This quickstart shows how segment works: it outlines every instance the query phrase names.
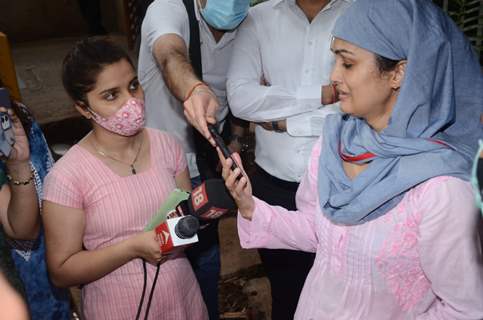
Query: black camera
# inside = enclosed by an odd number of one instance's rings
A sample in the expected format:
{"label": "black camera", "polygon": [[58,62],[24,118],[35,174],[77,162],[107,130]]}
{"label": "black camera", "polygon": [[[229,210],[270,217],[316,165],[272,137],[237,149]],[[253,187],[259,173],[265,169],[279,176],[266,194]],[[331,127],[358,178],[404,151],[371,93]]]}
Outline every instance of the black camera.
{"label": "black camera", "polygon": [[[0,112],[0,123],[1,127],[0,134],[0,156],[7,157],[11,154],[12,147],[15,142],[15,138],[12,126],[12,122],[8,113],[4,112]],[[3,87],[0,87],[0,106],[8,109],[11,108],[11,101],[9,93],[7,89]]]}

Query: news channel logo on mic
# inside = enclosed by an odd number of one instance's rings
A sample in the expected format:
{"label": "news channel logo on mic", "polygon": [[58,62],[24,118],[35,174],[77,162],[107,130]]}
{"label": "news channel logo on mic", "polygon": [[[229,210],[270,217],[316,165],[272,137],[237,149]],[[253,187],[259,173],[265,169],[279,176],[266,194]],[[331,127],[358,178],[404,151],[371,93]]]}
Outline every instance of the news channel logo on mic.
{"label": "news channel logo on mic", "polygon": [[[0,133],[0,157],[8,158],[11,152],[13,144],[15,143],[15,140],[12,126],[12,122],[9,115],[5,112],[0,112],[0,124],[1,128]],[[3,107],[9,109],[11,108],[11,101],[9,93],[7,89],[3,87],[0,87],[0,107]]]}

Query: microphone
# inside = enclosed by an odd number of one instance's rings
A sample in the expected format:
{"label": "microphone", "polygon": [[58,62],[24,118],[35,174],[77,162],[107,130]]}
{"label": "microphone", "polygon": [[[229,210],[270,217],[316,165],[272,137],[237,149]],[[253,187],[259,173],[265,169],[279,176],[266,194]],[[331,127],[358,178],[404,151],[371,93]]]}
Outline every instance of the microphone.
{"label": "microphone", "polygon": [[205,181],[193,190],[189,196],[184,192],[176,190],[169,196],[166,202],[147,226],[145,230],[155,230],[162,252],[168,252],[178,246],[182,246],[198,242],[197,232],[200,228],[200,220],[204,225],[210,221],[218,218],[230,210],[236,208],[236,205],[221,179],[210,179]]}
{"label": "microphone", "polygon": [[236,204],[226,188],[223,180],[219,179],[208,179],[196,188],[194,188],[187,200],[180,202],[176,208],[176,214],[183,215],[192,215],[203,221],[213,220],[220,217],[230,210],[236,209]]}
{"label": "microphone", "polygon": [[172,251],[176,247],[183,246],[198,242],[197,232],[200,226],[198,219],[190,215],[186,216],[168,219],[156,227],[155,230],[157,236],[157,240],[159,241],[161,250],[163,254]]}

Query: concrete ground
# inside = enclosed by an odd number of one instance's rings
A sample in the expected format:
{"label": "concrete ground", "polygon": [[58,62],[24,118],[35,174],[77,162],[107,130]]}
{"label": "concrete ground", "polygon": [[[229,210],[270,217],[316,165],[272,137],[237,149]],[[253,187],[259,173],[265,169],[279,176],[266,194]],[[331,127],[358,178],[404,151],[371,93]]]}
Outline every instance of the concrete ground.
{"label": "concrete ground", "polygon": [[[78,38],[64,38],[12,44],[12,51],[21,90],[22,100],[30,109],[39,123],[43,126],[49,143],[70,142],[78,140],[86,131],[86,126],[77,118],[78,114],[63,89],[61,81],[61,65],[63,58]],[[268,319],[270,312],[270,292],[268,282],[263,275],[258,255],[255,250],[244,250],[240,248],[236,227],[236,220],[235,216],[223,218],[219,226],[220,234],[222,267],[220,285],[220,310],[224,319]],[[114,40],[127,49],[125,39],[120,36],[112,36]],[[79,290],[73,289],[74,300],[78,303],[79,299]],[[134,61],[136,61],[135,53],[131,52]]]}

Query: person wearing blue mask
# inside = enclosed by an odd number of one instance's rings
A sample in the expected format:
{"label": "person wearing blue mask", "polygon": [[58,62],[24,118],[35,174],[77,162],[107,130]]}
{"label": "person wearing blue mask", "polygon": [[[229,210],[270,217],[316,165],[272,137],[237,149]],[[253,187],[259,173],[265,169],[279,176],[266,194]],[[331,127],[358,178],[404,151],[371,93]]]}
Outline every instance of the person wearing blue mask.
{"label": "person wearing blue mask", "polygon": [[248,10],[249,2],[247,1],[238,1],[216,0],[208,0],[206,4],[200,11],[203,18],[207,23],[215,29],[227,31],[233,30],[239,26],[242,21],[246,18]]}
{"label": "person wearing blue mask", "polygon": [[[176,136],[184,147],[193,186],[208,178],[220,177],[219,161],[215,151],[206,138],[211,138],[207,128],[207,123],[216,124],[232,151],[241,151],[240,137],[244,134],[246,124],[230,116],[226,95],[226,76],[238,27],[248,14],[249,0],[156,0],[148,8],[141,29],[141,40],[138,69],[138,76],[145,93],[146,117],[146,126],[166,131]],[[213,222],[199,232],[200,242],[186,251],[191,262],[200,285],[204,299],[208,308],[210,319],[218,319],[218,282],[220,271],[220,264],[218,232],[218,222]]]}
{"label": "person wearing blue mask", "polygon": [[[231,170],[232,160],[223,158],[223,177],[239,207],[238,230],[242,247],[249,248],[293,249],[316,253],[316,257],[299,299],[295,319],[379,320],[406,319],[449,319],[470,320],[483,319],[483,255],[478,227],[482,217],[475,205],[471,182],[471,168],[483,131],[479,116],[482,112],[483,92],[483,78],[478,59],[468,40],[454,22],[430,0],[357,0],[338,19],[332,31],[334,38],[331,48],[337,58],[330,77],[338,92],[342,114],[327,115],[320,140],[315,144],[305,173],[296,195],[296,212],[273,206],[252,196],[252,185],[241,169]],[[234,155],[235,160],[241,165],[240,158]]]}

